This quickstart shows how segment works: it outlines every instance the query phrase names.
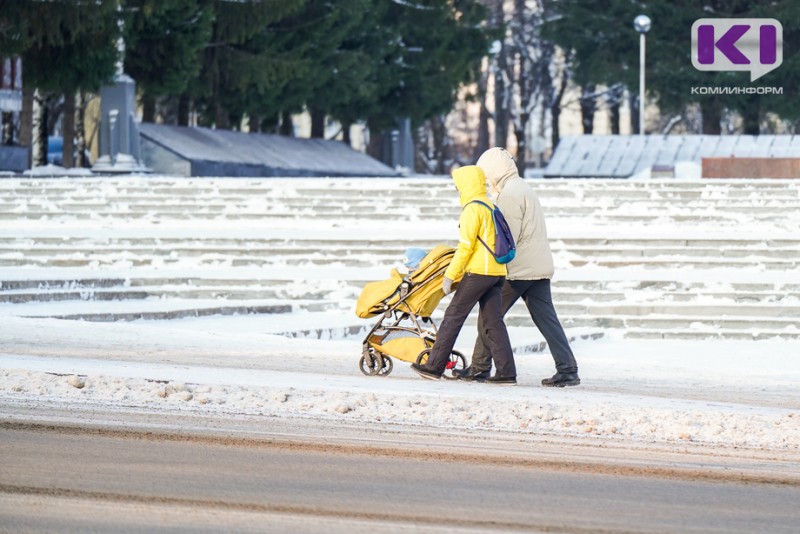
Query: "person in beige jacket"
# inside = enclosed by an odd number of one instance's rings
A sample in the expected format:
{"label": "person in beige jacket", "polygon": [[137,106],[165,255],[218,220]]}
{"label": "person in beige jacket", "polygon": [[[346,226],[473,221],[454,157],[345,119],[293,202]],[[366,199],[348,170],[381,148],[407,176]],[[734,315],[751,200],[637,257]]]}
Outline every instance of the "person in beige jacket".
{"label": "person in beige jacket", "polygon": [[[516,164],[511,155],[503,148],[495,147],[483,153],[476,165],[483,170],[490,187],[496,195],[496,204],[507,220],[516,244],[516,255],[514,260],[507,264],[507,276],[501,292],[501,310],[503,317],[519,298],[523,299],[535,324],[547,342],[555,362],[557,372],[553,377],[542,379],[542,385],[552,387],[574,386],[580,384],[577,364],[562,326],[557,316],[551,297],[550,280],[554,273],[554,263],[548,239],[545,221],[538,197],[532,187],[519,176]],[[471,365],[457,374],[460,379],[482,381],[490,376],[492,358],[487,342],[482,318],[479,314],[478,325],[479,336],[474,347]]]}

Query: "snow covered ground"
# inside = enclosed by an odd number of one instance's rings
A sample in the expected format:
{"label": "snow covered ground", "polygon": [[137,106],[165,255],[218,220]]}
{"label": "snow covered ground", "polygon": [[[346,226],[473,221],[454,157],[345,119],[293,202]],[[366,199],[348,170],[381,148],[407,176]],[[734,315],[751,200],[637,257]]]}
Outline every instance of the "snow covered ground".
{"label": "snow covered ground", "polygon": [[[65,301],[0,302],[0,406],[58,403],[127,410],[206,414],[232,418],[242,414],[388,425],[420,425],[451,430],[487,430],[649,444],[696,444],[720,448],[741,447],[795,452],[800,449],[800,346],[794,295],[783,299],[785,288],[798,283],[796,244],[789,244],[780,258],[771,257],[773,241],[797,239],[799,211],[784,210],[774,219],[746,214],[716,219],[712,208],[691,208],[680,201],[653,209],[661,212],[648,220],[648,210],[634,200],[615,203],[613,194],[600,200],[600,212],[558,211],[560,190],[582,199],[584,191],[597,192],[597,183],[576,182],[542,186],[544,207],[553,211],[548,221],[559,270],[553,284],[556,300],[590,283],[605,284],[601,290],[629,304],[669,304],[672,289],[634,289],[672,280],[709,290],[712,296],[685,291],[681,298],[696,297],[695,313],[709,313],[702,323],[665,340],[647,338],[655,326],[640,326],[640,337],[628,337],[634,329],[593,321],[568,327],[583,383],[577,388],[547,389],[538,382],[555,371],[548,350],[532,351],[542,343],[539,333],[519,314],[509,331],[517,352],[519,383],[516,387],[420,379],[398,360],[388,377],[364,377],[357,368],[364,332],[351,327],[372,325],[351,314],[362,281],[385,278],[391,264],[413,240],[446,242],[456,237],[453,217],[418,218],[413,197],[407,201],[384,180],[355,182],[354,189],[385,188],[385,206],[407,216],[370,219],[336,212],[328,219],[303,218],[275,214],[304,188],[327,187],[326,181],[267,181],[279,194],[231,209],[228,218],[163,220],[156,216],[107,216],[80,205],[79,197],[97,193],[121,199],[105,203],[125,211],[125,196],[136,196],[118,184],[56,180],[41,187],[71,190],[63,197],[77,207],[43,217],[28,215],[48,206],[36,199],[16,202],[6,196],[0,238],[15,250],[5,250],[0,282],[120,278],[129,290],[133,279],[150,279],[150,287],[167,293],[182,278],[239,280],[243,285],[261,279],[264,298],[241,301],[264,305],[293,304],[293,312],[112,322],[62,320],[52,316],[231,305],[232,300],[161,298],[91,301],[94,290],[81,289],[87,298]],[[586,263],[576,239],[720,240],[733,250],[736,239],[749,239],[752,252],[716,265],[700,265],[690,252],[669,252],[661,267],[646,262],[611,268],[594,259]],[[296,251],[269,244],[256,267],[233,252],[214,250],[205,255],[159,253],[158,246],[179,248],[182,241],[251,240],[255,232],[262,238],[320,239],[320,251],[298,262]],[[711,336],[717,316],[699,306],[706,303],[750,310],[739,319],[754,325],[741,340],[732,335]],[[760,293],[751,308],[734,298],[739,284],[773,286],[773,294]],[[736,194],[738,185],[715,184],[704,199]],[[475,334],[468,324],[455,347],[469,355]],[[34,263],[40,257],[57,256],[61,246],[75,263]],[[591,301],[561,316],[581,318],[598,307],[596,300]],[[53,252],[36,251],[35,240],[53,239]],[[67,246],[68,240],[85,240],[86,251],[75,252]],[[447,199],[448,185],[431,187],[431,195]],[[619,217],[643,216],[643,222],[620,226]],[[780,302],[774,322],[759,323]],[[342,247],[353,254],[331,261]],[[354,245],[329,245],[337,239],[350,239]],[[655,319],[678,322],[677,312]],[[760,330],[776,334],[753,342]],[[145,253],[158,259],[141,267]],[[752,206],[765,206],[755,191]],[[122,250],[101,251],[112,242]],[[242,245],[252,255],[254,245]],[[134,242],[153,237],[154,243]],[[711,264],[721,255],[707,256]]]}

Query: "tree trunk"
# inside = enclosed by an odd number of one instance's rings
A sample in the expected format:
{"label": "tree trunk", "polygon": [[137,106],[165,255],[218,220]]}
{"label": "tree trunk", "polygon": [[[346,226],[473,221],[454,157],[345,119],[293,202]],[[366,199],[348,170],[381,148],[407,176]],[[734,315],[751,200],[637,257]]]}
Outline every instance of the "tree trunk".
{"label": "tree trunk", "polygon": [[86,156],[87,151],[86,142],[84,116],[86,104],[85,94],[81,91],[78,96],[75,130],[76,159],[75,164],[77,168],[85,168],[91,166]]}
{"label": "tree trunk", "polygon": [[215,126],[217,129],[230,130],[231,128],[230,118],[228,113],[220,103],[215,103]]}
{"label": "tree trunk", "polygon": [[[495,108],[494,112],[495,126],[495,146],[502,147],[506,147],[508,143],[509,125],[509,97],[504,75],[508,68],[508,58],[509,48],[504,42],[500,51],[497,56],[494,80],[495,100]],[[498,0],[496,8],[499,12],[497,17],[501,24],[503,20],[503,4],[502,0]]]}
{"label": "tree trunk", "polygon": [[450,159],[448,151],[447,134],[445,119],[443,116],[439,115],[429,121],[432,135],[433,145],[433,153],[432,158],[435,162],[434,173],[441,175],[448,173],[447,162]]}
{"label": "tree trunk", "polygon": [[618,101],[609,106],[610,122],[610,126],[612,135],[620,135],[620,102]]}
{"label": "tree trunk", "polygon": [[527,140],[524,127],[523,129],[515,129],[515,136],[517,140],[517,155],[516,160],[517,166],[520,176],[524,177],[525,169],[527,165]]}
{"label": "tree trunk", "polygon": [[516,160],[518,169],[520,176],[524,177],[527,166],[527,161],[528,143],[527,141],[528,125],[530,121],[530,113],[522,113],[520,116],[518,126],[514,130],[515,137],[517,141],[517,156]]}
{"label": "tree trunk", "polygon": [[350,128],[351,130],[352,123],[345,121],[342,124],[342,132],[343,142],[348,145],[352,147],[352,142]]}
{"label": "tree trunk", "polygon": [[703,134],[714,135],[721,135],[722,106],[717,102],[708,101],[701,104],[702,126]]}
{"label": "tree trunk", "polygon": [[[499,41],[501,45],[500,49],[490,61],[490,66],[494,79],[494,147],[506,147],[508,140],[509,119],[507,98],[505,81],[503,76],[507,69],[509,49],[505,42],[505,38],[501,37]],[[495,0],[492,8],[491,25],[494,29],[504,28],[505,21],[504,0]]]}
{"label": "tree trunk", "polygon": [[580,103],[583,133],[589,135],[593,133],[593,127],[594,115],[597,107],[596,102],[596,97],[594,94],[596,86],[592,82],[583,87],[583,92]]}
{"label": "tree trunk", "polygon": [[369,142],[367,148],[367,154],[378,161],[382,161],[390,165],[392,163],[385,161],[383,153],[383,142],[384,134],[381,132],[376,132],[370,129]]}
{"label": "tree trunk", "polygon": [[4,145],[12,145],[14,140],[13,119],[13,113],[9,112],[2,112],[2,139],[0,142]]}
{"label": "tree trunk", "polygon": [[639,111],[638,94],[633,94],[635,93],[631,92],[629,94],[630,117],[631,125],[631,131],[635,134],[639,134]]}
{"label": "tree trunk", "polygon": [[142,110],[143,108],[142,122],[151,123],[156,123],[156,98],[148,93],[144,93],[142,99]]}
{"label": "tree trunk", "polygon": [[75,127],[75,118],[76,110],[74,93],[68,93],[64,95],[64,103],[62,127],[63,133],[62,162],[63,167],[69,169],[74,167],[74,149]]}
{"label": "tree trunk", "polygon": [[254,134],[260,133],[260,128],[261,122],[259,117],[255,115],[250,115],[248,119],[248,127],[249,133]]}
{"label": "tree trunk", "polygon": [[277,134],[279,133],[279,128],[280,116],[276,115],[266,119],[263,119],[260,125],[260,130],[262,133]]}
{"label": "tree trunk", "polygon": [[279,131],[280,135],[283,135],[289,137],[294,137],[294,127],[291,115],[289,112],[281,112],[281,122]]}
{"label": "tree trunk", "polygon": [[621,102],[620,95],[615,91],[611,96],[611,102],[608,107],[608,119],[611,124],[611,135],[619,135],[619,109]]}
{"label": "tree trunk", "polygon": [[32,167],[47,165],[47,150],[48,144],[47,121],[47,106],[45,100],[39,91],[37,90],[34,95],[32,125],[31,153],[32,155]]}
{"label": "tree trunk", "polygon": [[490,141],[489,120],[491,116],[484,100],[481,105],[480,112],[476,144],[473,153],[473,160],[477,160],[484,152],[490,148]]}
{"label": "tree trunk", "polygon": [[489,72],[491,61],[481,73],[478,92],[481,97],[479,117],[479,121],[476,144],[472,156],[472,160],[476,161],[484,152],[490,148],[489,141],[490,137],[489,126],[489,120],[491,115],[487,107],[487,91]]}
{"label": "tree trunk", "polygon": [[760,135],[760,110],[758,104],[751,99],[747,106],[741,111],[743,120],[744,135]]}
{"label": "tree trunk", "polygon": [[[534,65],[529,52],[525,48],[524,44],[517,43],[514,50],[515,64],[513,70],[516,74],[515,79],[515,86],[519,96],[519,101],[512,112],[514,128],[514,133],[517,143],[517,165],[520,175],[524,177],[525,170],[527,166],[528,146],[527,137],[529,129],[530,115],[529,109],[535,98],[534,89],[535,83]],[[526,28],[529,16],[526,0],[515,0],[513,16],[520,31]]]}
{"label": "tree trunk", "polygon": [[311,138],[319,138],[324,139],[325,135],[325,113],[323,110],[316,108],[310,108],[311,122]]}
{"label": "tree trunk", "polygon": [[20,121],[19,144],[28,148],[28,159],[27,166],[30,168],[32,161],[32,139],[33,135],[32,131],[33,115],[34,89],[26,85],[23,88],[22,109],[20,115]]}
{"label": "tree trunk", "polygon": [[179,126],[190,126],[189,121],[190,117],[191,103],[191,99],[188,93],[184,93],[180,95],[178,102],[177,121]]}
{"label": "tree trunk", "polygon": [[551,148],[554,153],[560,141],[560,125],[561,103],[567,87],[568,81],[568,71],[564,68],[560,76],[559,86],[554,98],[550,105],[551,121]]}

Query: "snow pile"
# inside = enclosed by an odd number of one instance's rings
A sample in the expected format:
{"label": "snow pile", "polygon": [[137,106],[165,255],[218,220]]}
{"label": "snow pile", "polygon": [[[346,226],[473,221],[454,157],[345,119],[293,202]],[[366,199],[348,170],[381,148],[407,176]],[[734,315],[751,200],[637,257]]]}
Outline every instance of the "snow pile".
{"label": "snow pile", "polygon": [[[316,340],[258,336],[242,339],[231,325],[235,318],[175,321],[140,330],[149,342],[138,342],[138,355],[118,351],[115,358],[67,357],[73,350],[69,342],[53,356],[6,355],[0,362],[0,402],[40,405],[77,403],[104,408],[199,414],[227,417],[245,414],[269,417],[351,421],[381,425],[425,425],[451,430],[484,430],[657,443],[691,442],[718,447],[748,447],[779,450],[800,450],[800,362],[787,356],[797,352],[796,342],[674,341],[657,343],[608,337],[598,341],[581,340],[572,344],[581,366],[582,386],[555,390],[538,386],[539,379],[554,372],[548,352],[517,356],[519,386],[508,387],[444,380],[435,383],[417,377],[404,362],[397,361],[389,377],[366,377],[357,372],[358,339]],[[96,344],[85,353],[114,353],[141,325],[107,325],[103,330],[119,328],[119,336]],[[192,344],[181,352],[177,340],[192,338]],[[460,348],[468,351],[468,343],[461,339]],[[88,340],[75,336],[76,345]]]}
{"label": "snow pile", "polygon": [[[34,397],[43,400],[176,412],[193,412],[219,416],[233,416],[238,414],[354,421],[381,424],[425,425],[447,429],[491,429],[499,431],[654,442],[673,442],[690,441],[709,445],[782,449],[800,449],[800,409],[759,409],[731,403],[702,403],[679,399],[659,399],[620,394],[606,394],[578,389],[560,390],[524,387],[496,389],[492,386],[444,381],[426,385],[392,383],[390,379],[354,378],[309,386],[301,377],[275,375],[275,380],[294,385],[247,386],[124,378],[96,375],[85,377],[63,376],[17,369],[0,371],[0,397],[7,400]],[[204,374],[208,369],[193,369]]]}

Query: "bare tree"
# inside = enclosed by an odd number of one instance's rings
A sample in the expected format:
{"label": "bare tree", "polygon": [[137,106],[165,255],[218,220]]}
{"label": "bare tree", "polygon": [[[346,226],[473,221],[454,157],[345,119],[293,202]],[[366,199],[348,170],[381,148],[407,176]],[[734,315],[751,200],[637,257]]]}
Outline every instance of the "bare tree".
{"label": "bare tree", "polygon": [[[517,159],[520,172],[524,173],[527,161],[532,118],[542,116],[542,113],[536,114],[537,108],[543,107],[552,110],[558,103],[563,92],[565,74],[562,69],[553,68],[560,55],[556,46],[542,37],[542,26],[547,16],[545,0],[514,0],[514,8],[508,23],[508,33],[511,44],[507,53],[511,59],[503,76],[513,82],[513,96],[510,100],[510,116],[517,142]],[[544,132],[541,118],[539,132]]]}

